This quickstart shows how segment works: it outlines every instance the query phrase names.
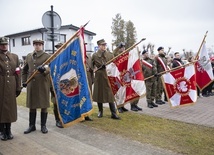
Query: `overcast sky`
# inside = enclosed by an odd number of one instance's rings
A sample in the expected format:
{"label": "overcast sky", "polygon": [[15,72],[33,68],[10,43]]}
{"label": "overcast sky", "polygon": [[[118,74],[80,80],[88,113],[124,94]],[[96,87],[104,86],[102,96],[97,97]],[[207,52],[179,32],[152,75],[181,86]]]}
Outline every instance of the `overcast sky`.
{"label": "overcast sky", "polygon": [[50,0],[0,0],[0,36],[11,34],[43,27],[42,22],[42,16],[45,12],[50,10],[52,5],[55,12],[59,14],[62,20],[62,25],[72,24],[76,26],[84,25],[90,19],[90,23],[86,26],[86,29],[97,34],[93,39],[93,43],[100,39],[104,38],[107,42],[110,45],[113,38],[111,34],[112,18],[115,18],[116,13],[120,13],[122,17],[125,21],[131,20],[133,22],[137,32],[137,38],[138,42],[142,38],[148,38],[144,42],[139,45],[141,50],[144,44],[150,43],[155,44],[155,50],[160,46],[164,46],[167,51],[168,47],[172,47],[172,51],[182,51],[182,49],[191,50],[197,52],[206,31],[209,31],[206,39],[207,43],[206,46],[214,51],[214,0],[105,0]]}

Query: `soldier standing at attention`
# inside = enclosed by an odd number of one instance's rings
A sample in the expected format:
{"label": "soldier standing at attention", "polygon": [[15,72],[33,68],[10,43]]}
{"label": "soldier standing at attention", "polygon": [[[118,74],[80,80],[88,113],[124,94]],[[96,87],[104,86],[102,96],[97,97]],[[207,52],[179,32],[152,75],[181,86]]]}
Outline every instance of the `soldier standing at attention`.
{"label": "soldier standing at attention", "polygon": [[[27,87],[27,100],[26,105],[29,109],[29,127],[25,132],[24,130],[24,134],[27,134],[31,132],[36,130],[36,125],[35,127],[36,120],[37,108],[41,108],[41,132],[45,134],[46,133],[48,133],[48,129],[46,128],[47,114],[48,116],[47,109],[49,106],[50,108],[50,96],[49,98],[50,90],[50,78],[49,73],[50,71],[48,66],[47,65],[43,66],[41,65],[51,56],[43,51],[44,41],[42,40],[34,40],[33,42],[34,50],[33,52],[28,54],[26,57],[25,65],[24,65],[22,74],[23,86],[23,87]],[[28,78],[33,74],[35,70],[38,70],[38,72],[28,84],[26,84],[27,78]]]}
{"label": "soldier standing at attention", "polygon": [[[125,43],[121,42],[117,45],[117,46],[115,50],[113,51],[114,57],[118,56],[120,54],[125,51]],[[124,106],[119,108],[118,109],[119,113],[122,113],[127,111],[129,110],[124,107]]]}
{"label": "soldier standing at attention", "polygon": [[99,111],[98,114],[98,118],[104,117],[103,116],[103,103],[109,103],[109,105],[111,113],[111,118],[114,119],[120,119],[118,115],[116,114],[116,110],[114,102],[114,98],[108,79],[106,71],[106,63],[114,57],[112,53],[106,50],[106,43],[104,39],[102,39],[96,42],[99,48],[97,52],[92,55],[92,64],[98,69],[95,73],[95,77],[93,95],[93,99],[96,103],[97,101]]}
{"label": "soldier standing at attention", "polygon": [[157,107],[159,106],[155,104],[154,101],[156,94],[156,84],[157,74],[157,70],[155,62],[153,59],[149,58],[148,51],[144,50],[142,53],[143,57],[142,64],[142,68],[144,76],[144,78],[147,78],[151,76],[155,76],[147,80],[145,80],[146,89],[146,93],[147,105],[149,108]]}
{"label": "soldier standing at attention", "polygon": [[0,103],[0,139],[4,141],[13,139],[13,136],[11,132],[11,123],[16,121],[17,119],[17,108],[16,97],[20,96],[21,90],[21,78],[19,64],[19,60],[17,55],[9,52],[8,49],[8,39],[5,37],[1,37],[0,40],[0,98],[1,96]]}
{"label": "soldier standing at attention", "polygon": [[[155,61],[157,68],[157,72],[158,74],[162,72],[167,70],[167,60],[165,56],[164,49],[163,47],[159,47],[157,50],[159,54],[155,57]],[[163,88],[164,90],[163,85],[161,79],[161,78],[159,75],[157,78],[156,96],[156,104],[162,105],[160,104],[165,104],[164,100],[163,102],[162,100]]]}

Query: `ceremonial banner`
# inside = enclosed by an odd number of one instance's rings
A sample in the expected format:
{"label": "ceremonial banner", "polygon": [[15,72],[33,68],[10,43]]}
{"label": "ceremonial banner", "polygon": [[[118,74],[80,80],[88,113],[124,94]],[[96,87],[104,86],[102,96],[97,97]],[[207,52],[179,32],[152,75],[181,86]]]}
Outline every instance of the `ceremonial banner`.
{"label": "ceremonial banner", "polygon": [[118,107],[122,106],[126,103],[140,97],[140,96],[145,95],[146,90],[143,73],[142,72],[141,65],[138,52],[136,48],[133,49],[133,50],[122,55],[117,58],[111,63],[107,65],[106,69],[108,77],[114,97]]}
{"label": "ceremonial banner", "polygon": [[195,63],[196,73],[196,80],[197,86],[198,86],[200,90],[202,90],[211,83],[214,78],[213,77],[213,73],[211,64],[210,59],[208,53],[206,49],[205,43],[203,43],[203,45],[201,49],[198,61]]}
{"label": "ceremonial banner", "polygon": [[[84,116],[89,115],[92,111],[92,103],[91,96],[87,80],[87,77],[84,64],[83,62],[84,44],[83,40],[79,34],[54,60],[50,63],[51,75],[52,82],[55,93],[57,103],[60,116],[62,122],[64,127],[70,126],[71,125],[84,119]],[[80,31],[80,35],[81,33],[83,31]]]}
{"label": "ceremonial banner", "polygon": [[196,102],[197,98],[196,79],[195,72],[195,68],[193,64],[188,65],[190,66],[183,67],[179,69],[172,71],[161,76],[162,80],[162,81],[168,100],[171,105],[171,107],[175,107],[185,105],[192,104]]}

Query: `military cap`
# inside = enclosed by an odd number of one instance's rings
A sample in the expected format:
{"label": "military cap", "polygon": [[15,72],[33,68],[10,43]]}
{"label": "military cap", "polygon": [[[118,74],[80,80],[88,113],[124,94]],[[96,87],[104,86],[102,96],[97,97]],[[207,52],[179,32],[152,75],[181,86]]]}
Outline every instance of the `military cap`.
{"label": "military cap", "polygon": [[161,50],[164,49],[164,47],[160,47],[156,50],[159,51]]}
{"label": "military cap", "polygon": [[33,44],[39,43],[44,45],[44,41],[39,39],[35,39],[37,40],[33,40]]}
{"label": "military cap", "polygon": [[8,44],[8,38],[6,37],[0,37],[0,45]]}
{"label": "military cap", "polygon": [[64,43],[59,43],[54,46],[57,48],[58,48],[62,46],[63,44]]}
{"label": "military cap", "polygon": [[142,55],[148,52],[147,50],[143,50]]}
{"label": "military cap", "polygon": [[103,45],[107,44],[104,39],[99,40],[97,41],[97,45]]}
{"label": "military cap", "polygon": [[120,42],[117,46],[119,48],[125,47],[125,43],[124,42]]}

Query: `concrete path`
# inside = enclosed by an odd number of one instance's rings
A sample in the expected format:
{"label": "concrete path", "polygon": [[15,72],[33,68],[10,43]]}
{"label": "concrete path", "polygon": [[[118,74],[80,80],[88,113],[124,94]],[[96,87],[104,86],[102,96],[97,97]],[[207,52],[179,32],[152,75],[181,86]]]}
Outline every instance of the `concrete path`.
{"label": "concrete path", "polygon": [[[37,120],[37,131],[31,133],[27,135],[23,134],[23,132],[28,125],[28,109],[24,107],[18,107],[18,121],[12,124],[12,131],[14,136],[13,140],[4,141],[0,141],[0,154],[7,155],[38,155],[42,154],[59,155],[69,155],[67,154],[76,155],[172,155],[177,154],[171,151],[156,147],[147,144],[143,144],[114,134],[110,134],[101,130],[89,127],[81,123],[68,128],[62,129],[55,127],[55,121],[53,115],[48,115],[48,121],[47,125],[49,130],[49,134],[42,134],[40,130],[40,119],[38,115]],[[170,109],[169,104],[160,105],[158,108],[148,109],[146,103],[145,98],[142,98],[139,102],[139,106],[143,107],[143,111],[138,113],[146,114],[179,121],[196,124],[202,125],[210,127],[214,127],[214,107],[213,96],[209,97],[199,98],[196,104],[192,106],[188,106],[174,109]],[[130,109],[130,105],[128,104],[124,107]],[[121,118],[123,117],[123,114],[120,114]]]}

